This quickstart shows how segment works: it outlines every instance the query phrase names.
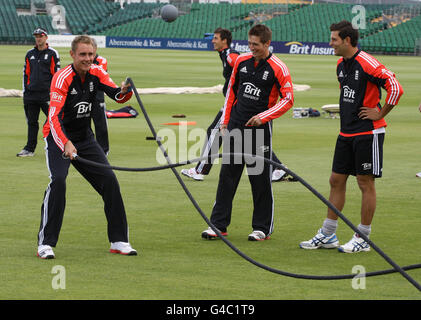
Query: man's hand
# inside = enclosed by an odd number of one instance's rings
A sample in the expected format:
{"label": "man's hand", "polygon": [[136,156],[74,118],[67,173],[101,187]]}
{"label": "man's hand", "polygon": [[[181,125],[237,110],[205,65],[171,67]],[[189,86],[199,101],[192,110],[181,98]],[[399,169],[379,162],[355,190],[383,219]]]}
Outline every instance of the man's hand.
{"label": "man's hand", "polygon": [[377,108],[361,107],[358,115],[360,119],[365,120],[367,119],[375,121],[383,118],[392,110],[394,106],[389,104],[385,104],[380,111]]}
{"label": "man's hand", "polygon": [[248,122],[244,125],[247,126],[259,126],[263,124],[261,119],[260,119],[258,115],[256,115],[254,116],[248,120]]}
{"label": "man's hand", "polygon": [[367,119],[372,120],[377,120],[381,119],[380,114],[380,112],[375,108],[361,107],[358,115],[360,119],[365,120]]}
{"label": "man's hand", "polygon": [[77,150],[74,146],[72,142],[69,140],[68,140],[65,145],[64,148],[64,155],[69,158],[71,159],[69,160],[74,160],[74,154],[77,154]]}
{"label": "man's hand", "polygon": [[127,92],[131,91],[131,85],[130,83],[126,83],[126,81],[123,81],[121,84],[121,88],[120,86],[121,92],[122,94],[126,94]]}
{"label": "man's hand", "polygon": [[221,124],[219,129],[221,133],[222,136],[224,136],[226,131],[227,131],[227,124]]}

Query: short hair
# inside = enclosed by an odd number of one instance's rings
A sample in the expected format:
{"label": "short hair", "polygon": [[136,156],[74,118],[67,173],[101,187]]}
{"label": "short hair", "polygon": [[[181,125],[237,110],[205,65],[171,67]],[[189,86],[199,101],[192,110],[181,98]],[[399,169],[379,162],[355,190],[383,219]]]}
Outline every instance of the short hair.
{"label": "short hair", "polygon": [[214,33],[216,33],[220,35],[221,40],[226,40],[227,42],[227,44],[229,47],[232,41],[232,36],[231,32],[227,29],[226,29],[219,27],[216,29],[215,29]]}
{"label": "short hair", "polygon": [[71,44],[71,49],[74,53],[75,52],[77,48],[79,43],[89,44],[93,46],[94,48],[94,44],[92,38],[88,36],[84,35],[81,35],[74,38]]}
{"label": "short hair", "polygon": [[249,36],[258,36],[260,39],[261,43],[266,43],[272,40],[272,32],[270,28],[266,26],[261,24],[257,24],[250,29],[248,33]]}
{"label": "short hair", "polygon": [[356,47],[358,42],[359,34],[358,30],[353,27],[352,23],[346,20],[343,20],[337,23],[333,23],[330,27],[330,31],[339,31],[339,36],[343,41],[346,37],[350,37],[350,42],[353,47]]}
{"label": "short hair", "polygon": [[96,42],[95,38],[91,37],[92,42],[94,49],[97,49],[97,40]]}

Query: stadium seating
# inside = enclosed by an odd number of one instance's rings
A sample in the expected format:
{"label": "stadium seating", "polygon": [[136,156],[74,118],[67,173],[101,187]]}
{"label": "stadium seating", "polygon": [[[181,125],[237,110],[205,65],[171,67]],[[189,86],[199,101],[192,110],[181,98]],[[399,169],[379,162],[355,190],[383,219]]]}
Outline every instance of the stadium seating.
{"label": "stadium seating", "polygon": [[0,42],[15,43],[33,43],[33,37],[32,33],[35,28],[39,26],[43,27],[51,34],[57,34],[57,31],[53,29],[51,24],[52,18],[46,15],[17,15],[17,9],[22,9],[29,10],[31,6],[30,0],[0,0]]}
{"label": "stadium seating", "polygon": [[90,28],[100,23],[116,11],[120,9],[120,4],[115,2],[108,2],[101,0],[92,0],[88,1],[80,0],[58,0],[57,3],[65,7],[66,13],[66,21],[73,34],[89,33]]}
{"label": "stadium seating", "polygon": [[421,39],[421,14],[411,19],[392,28],[386,29],[381,32],[371,35],[361,40],[361,45],[364,50],[371,51],[389,53],[394,53],[398,52],[405,53],[413,53],[415,48],[417,39]]}
{"label": "stadium seating", "polygon": [[[144,1],[140,3],[125,3],[123,7],[117,2],[102,0],[56,0],[57,4],[65,6],[66,12],[66,22],[72,34],[99,34],[113,36],[171,38],[203,38],[205,33],[212,33],[216,27],[230,28],[236,40],[246,40],[249,27],[258,22],[268,25],[273,30],[273,41],[328,42],[330,35],[329,27],[331,23],[345,19],[352,21],[355,15],[352,11],[353,5],[338,3],[316,3],[312,5],[308,2],[271,0],[248,0],[242,3],[235,2],[203,3],[186,3],[176,21],[167,24],[159,17],[159,10],[165,4],[160,1]],[[418,4],[418,14],[414,14],[399,21],[385,19],[385,13],[395,9],[402,10],[404,5],[364,4],[366,11],[366,29],[360,29],[360,44],[363,49],[370,52],[395,53],[413,53],[417,42],[421,37],[421,10]],[[51,17],[47,15],[18,15],[17,10],[30,10],[32,0],[0,0],[0,42],[15,43],[23,43],[32,41],[32,30],[39,25],[45,27],[50,34],[59,33],[51,27]],[[45,0],[33,0],[34,6],[42,12],[45,8]]]}
{"label": "stadium seating", "polygon": [[[274,41],[302,41],[325,42],[329,40],[330,33],[329,28],[332,23],[345,19],[352,21],[353,17],[352,9],[352,5],[340,4],[326,4],[322,3],[303,7],[299,10],[294,11],[289,14],[276,17],[265,23],[274,31]],[[361,36],[375,32],[385,27],[382,22],[370,23],[372,19],[381,16],[382,12],[373,7],[368,7],[367,14],[366,29],[362,30]]]}

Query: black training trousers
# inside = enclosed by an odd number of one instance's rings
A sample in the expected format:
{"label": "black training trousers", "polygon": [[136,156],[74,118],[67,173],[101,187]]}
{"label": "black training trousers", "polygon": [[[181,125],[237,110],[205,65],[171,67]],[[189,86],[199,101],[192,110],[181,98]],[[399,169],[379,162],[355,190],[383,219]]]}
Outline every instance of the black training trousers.
{"label": "black training trousers", "polygon": [[93,102],[91,114],[95,129],[95,137],[98,143],[106,155],[109,151],[109,146],[108,127],[106,113],[106,105],[104,100],[99,100],[98,98]]}
{"label": "black training trousers", "polygon": [[[217,158],[211,158],[212,155],[218,154],[223,141],[219,130],[222,118],[223,110],[221,109],[218,113],[215,118],[211,124],[207,129],[207,138],[202,151],[201,157],[210,157],[206,160],[203,160],[198,162],[195,168],[196,172],[200,174],[207,175],[210,173],[213,163]],[[281,164],[282,163],[273,152],[272,154],[272,160]]]}
{"label": "black training trousers", "polygon": [[35,151],[37,144],[38,135],[39,127],[39,123],[38,123],[40,111],[42,111],[47,117],[48,115],[49,101],[35,102],[37,101],[24,101],[24,109],[28,128],[27,131],[27,142],[24,149],[31,152]]}
{"label": "black training trousers", "polygon": [[[110,242],[128,242],[128,229],[125,210],[117,179],[113,171],[109,169],[94,167],[75,161],[71,161],[62,157],[63,152],[55,143],[50,133],[45,140],[46,144],[46,156],[47,166],[50,176],[50,181],[44,195],[44,200],[41,209],[41,220],[38,238],[38,245],[49,245],[54,247],[58,240],[64,214],[66,198],[66,178],[71,163],[76,169],[93,187],[102,197],[104,202],[104,209],[108,225],[108,238]],[[102,149],[91,134],[86,140],[79,142],[73,142],[79,155],[84,158],[99,163],[109,164]],[[86,202],[86,206],[91,205]]]}
{"label": "black training trousers", "polygon": [[[254,162],[248,158],[231,156],[231,157],[223,157],[215,203],[212,212],[210,221],[221,231],[225,232],[231,221],[232,204],[245,164],[252,190],[254,208],[252,218],[252,229],[264,232],[267,236],[271,234],[273,230],[273,214],[274,203],[271,180],[272,174],[272,166],[262,160],[254,160]],[[271,124],[267,123],[259,127],[245,127],[237,126],[231,122],[228,124],[229,138],[225,133],[224,140],[224,154],[229,152],[233,153],[249,153],[270,159],[272,155],[272,143]]]}

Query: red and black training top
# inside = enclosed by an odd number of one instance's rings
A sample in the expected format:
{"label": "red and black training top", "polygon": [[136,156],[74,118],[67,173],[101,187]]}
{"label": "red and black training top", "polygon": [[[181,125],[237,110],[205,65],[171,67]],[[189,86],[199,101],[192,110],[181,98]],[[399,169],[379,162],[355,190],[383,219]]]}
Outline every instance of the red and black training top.
{"label": "red and black training top", "polygon": [[[95,64],[101,66],[104,70],[108,72],[108,62],[106,58],[98,55],[97,53],[92,64]],[[99,89],[96,97],[98,101],[103,102],[104,102],[105,98],[104,96],[104,92],[100,90]]]}
{"label": "red and black training top", "polygon": [[54,49],[47,45],[47,49],[39,51],[37,47],[35,47],[28,51],[25,57],[25,61],[23,71],[23,88],[24,100],[31,101],[49,101],[49,96],[50,84],[53,76],[60,68],[60,64],[59,53]]}
{"label": "red and black training top", "polygon": [[226,96],[226,94],[231,74],[237,58],[240,54],[239,52],[233,49],[227,47],[220,51],[219,50],[219,55],[222,62],[223,68],[223,76],[225,80],[225,82],[223,88],[223,95]]}
{"label": "red and black training top", "polygon": [[370,134],[374,134],[373,130],[384,130],[387,124],[384,118],[376,121],[368,120],[362,120],[358,116],[361,107],[377,108],[381,110],[381,87],[387,91],[385,102],[391,105],[396,105],[403,93],[402,87],[396,78],[394,73],[390,71],[382,64],[377,60],[366,52],[359,50],[352,58],[348,59],[339,58],[337,65],[337,77],[340,84],[341,93],[340,96],[340,123],[341,121],[340,135],[345,136],[352,136]]}
{"label": "red and black training top", "polygon": [[72,64],[54,74],[51,84],[49,115],[43,130],[43,134],[44,138],[51,134],[55,142],[60,149],[64,151],[64,146],[68,140],[76,142],[83,140],[92,133],[90,126],[92,102],[94,101],[98,90],[102,90],[111,98],[119,103],[123,103],[129,100],[132,95],[131,91],[125,94],[121,94],[121,89],[111,79],[108,73],[100,66],[92,64],[83,81],[76,72]]}
{"label": "red and black training top", "polygon": [[244,124],[253,116],[258,115],[262,122],[265,123],[279,117],[289,110],[293,105],[294,98],[293,93],[293,87],[290,73],[286,65],[278,58],[272,54],[255,65],[255,60],[251,53],[246,53],[239,56],[236,61],[230,80],[224,107],[223,120],[223,124],[228,124],[229,121],[233,121],[239,124]]}

